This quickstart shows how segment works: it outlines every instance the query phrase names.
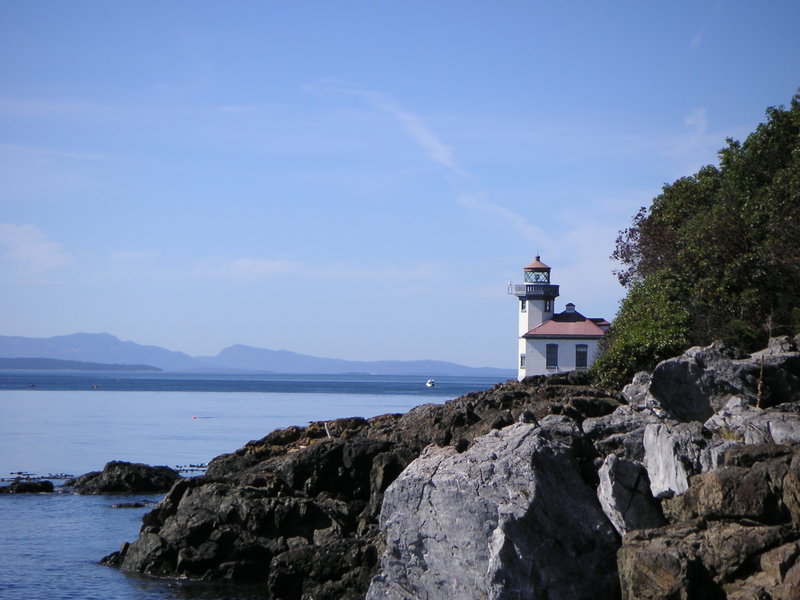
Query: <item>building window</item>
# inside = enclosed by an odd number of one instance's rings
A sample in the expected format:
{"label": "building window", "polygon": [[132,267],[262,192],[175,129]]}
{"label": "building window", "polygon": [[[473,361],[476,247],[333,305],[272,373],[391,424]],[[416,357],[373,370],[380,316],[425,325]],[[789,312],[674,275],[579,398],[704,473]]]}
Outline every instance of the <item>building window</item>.
{"label": "building window", "polygon": [[588,366],[588,345],[584,344],[576,344],[576,356],[575,361],[577,369],[586,369]]}
{"label": "building window", "polygon": [[551,369],[558,368],[558,344],[546,344],[546,368]]}
{"label": "building window", "polygon": [[544,303],[544,311],[547,312],[551,312],[552,310],[552,300],[545,300]]}
{"label": "building window", "polygon": [[520,355],[520,359],[519,366],[520,364],[520,369],[525,369],[526,363],[526,354],[522,354]]}
{"label": "building window", "polygon": [[521,312],[523,312],[523,313],[527,311],[527,300],[523,298],[522,300],[521,298]]}

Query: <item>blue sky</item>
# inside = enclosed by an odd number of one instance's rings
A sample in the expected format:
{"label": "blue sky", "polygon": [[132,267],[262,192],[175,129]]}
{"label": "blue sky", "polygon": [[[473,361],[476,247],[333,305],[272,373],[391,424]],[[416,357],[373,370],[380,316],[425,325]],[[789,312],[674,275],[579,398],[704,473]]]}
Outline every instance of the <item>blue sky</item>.
{"label": "blue sky", "polygon": [[539,252],[562,288],[556,309],[571,301],[587,316],[614,317],[622,293],[609,258],[617,232],[670,181],[715,161],[726,137],[742,139],[760,123],[768,106],[787,104],[800,85],[800,2],[738,2],[350,1],[15,2],[0,1],[0,334],[47,337],[81,331],[102,332],[195,355],[210,355],[233,343],[348,359],[441,359],[471,365],[515,368],[516,360],[516,301],[505,292],[509,280],[520,281],[522,267]]}

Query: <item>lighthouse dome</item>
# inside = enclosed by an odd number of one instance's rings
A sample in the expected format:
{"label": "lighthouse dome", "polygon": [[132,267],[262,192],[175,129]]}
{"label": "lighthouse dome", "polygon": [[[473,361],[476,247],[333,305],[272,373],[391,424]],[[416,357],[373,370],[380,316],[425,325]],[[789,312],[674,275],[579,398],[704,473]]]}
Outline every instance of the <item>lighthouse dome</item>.
{"label": "lighthouse dome", "polygon": [[541,262],[539,254],[537,255],[532,262],[524,267],[524,271],[538,271],[545,270],[550,271],[551,269],[549,266]]}
{"label": "lighthouse dome", "polygon": [[526,283],[549,283],[550,279],[550,274],[551,268],[540,261],[540,256],[537,255],[531,263],[524,267],[524,279]]}

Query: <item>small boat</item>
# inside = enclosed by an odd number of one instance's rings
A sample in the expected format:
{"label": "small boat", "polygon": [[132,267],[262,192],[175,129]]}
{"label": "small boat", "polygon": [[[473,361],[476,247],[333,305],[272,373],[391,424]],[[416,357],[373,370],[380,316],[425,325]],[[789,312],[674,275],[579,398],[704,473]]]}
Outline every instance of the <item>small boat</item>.
{"label": "small boat", "polygon": [[425,384],[428,387],[435,387],[436,384],[434,380],[432,379],[428,379]]}

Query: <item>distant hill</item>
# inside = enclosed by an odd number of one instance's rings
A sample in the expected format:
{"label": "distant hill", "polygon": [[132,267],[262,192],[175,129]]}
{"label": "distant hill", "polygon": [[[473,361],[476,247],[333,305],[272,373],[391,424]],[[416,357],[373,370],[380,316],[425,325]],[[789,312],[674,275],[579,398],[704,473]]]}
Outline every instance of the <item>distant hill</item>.
{"label": "distant hill", "polygon": [[180,371],[198,369],[197,361],[184,353],[169,351],[160,347],[141,345],[129,341],[124,342],[107,333],[94,334],[84,333],[77,333],[69,335],[46,338],[33,338],[10,336],[0,336],[0,357],[13,358],[33,357],[101,363],[134,364],[154,365],[164,370]]}
{"label": "distant hill", "polygon": [[354,361],[308,356],[284,350],[270,350],[241,345],[235,345],[224,349],[217,356],[199,358],[209,367],[220,369],[231,369],[296,374],[331,374],[355,372],[384,375],[463,375],[508,377],[516,375],[514,371],[492,368],[479,368],[469,367],[449,362],[428,360],[408,361]]}
{"label": "distant hill", "polygon": [[165,371],[230,371],[295,374],[337,374],[354,372],[385,375],[411,375],[434,376],[446,375],[508,378],[516,375],[515,370],[484,367],[475,368],[444,361],[423,360],[413,361],[353,361],[304,355],[284,350],[271,350],[242,345],[230,346],[215,356],[195,357],[154,346],[140,345],[130,341],[122,341],[110,334],[77,333],[49,338],[32,338],[13,336],[0,336],[0,358],[46,358],[58,360],[120,365],[151,365]]}
{"label": "distant hill", "polygon": [[161,371],[162,369],[150,365],[126,364],[112,364],[65,360],[46,358],[0,358],[0,370],[4,369],[9,370],[69,370],[92,371],[125,371],[146,372]]}

